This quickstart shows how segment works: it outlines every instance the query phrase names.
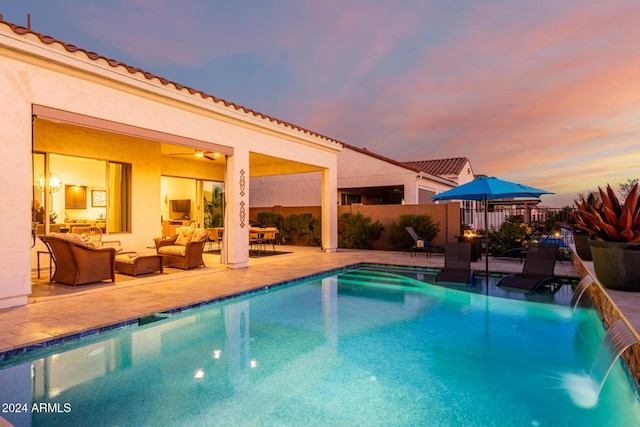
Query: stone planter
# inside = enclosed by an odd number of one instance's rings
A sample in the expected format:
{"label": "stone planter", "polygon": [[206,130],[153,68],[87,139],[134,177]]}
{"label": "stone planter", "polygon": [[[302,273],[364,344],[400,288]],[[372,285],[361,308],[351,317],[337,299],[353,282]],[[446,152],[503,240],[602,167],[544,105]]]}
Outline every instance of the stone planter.
{"label": "stone planter", "polygon": [[576,252],[581,259],[585,261],[592,261],[592,256],[589,241],[590,237],[589,233],[577,228],[573,230],[573,236]]}
{"label": "stone planter", "polygon": [[617,242],[609,242],[597,240],[589,240],[590,247],[596,275],[601,284],[610,289],[625,291],[640,291],[640,244]]}

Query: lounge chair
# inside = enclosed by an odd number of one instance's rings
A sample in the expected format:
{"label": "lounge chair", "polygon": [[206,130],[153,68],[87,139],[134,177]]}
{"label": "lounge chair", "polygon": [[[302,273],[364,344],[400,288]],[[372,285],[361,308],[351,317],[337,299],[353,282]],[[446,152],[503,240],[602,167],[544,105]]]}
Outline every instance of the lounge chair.
{"label": "lounge chair", "polygon": [[176,230],[178,234],[169,239],[158,238],[154,239],[157,254],[163,256],[163,266],[168,267],[175,267],[183,269],[188,269],[196,267],[205,266],[204,261],[202,256],[205,243],[209,235],[207,229],[202,228],[180,227]]}
{"label": "lounge chair", "polygon": [[414,241],[414,245],[407,250],[413,257],[416,252],[425,252],[428,258],[432,253],[432,248],[436,248],[443,251],[445,250],[444,246],[440,245],[436,245],[432,244],[429,240],[425,240],[418,236],[418,235],[412,227],[405,227],[406,230],[410,235]]}
{"label": "lounge chair", "polygon": [[471,269],[471,243],[467,242],[461,242],[463,243],[445,244],[445,262],[444,269],[436,275],[436,284],[440,284],[440,282],[469,285],[473,282],[473,273]]}
{"label": "lounge chair", "polygon": [[76,226],[71,228],[71,232],[79,235],[86,243],[95,247],[96,248],[111,247],[115,248],[118,253],[122,250],[122,243],[118,240],[103,240],[103,233],[100,227],[92,226]]}
{"label": "lounge chair", "polygon": [[116,249],[112,247],[96,248],[85,243],[78,235],[71,233],[54,233],[40,237],[50,250],[55,264],[55,274],[50,278],[50,282],[57,282],[74,286],[108,280],[115,283],[115,261]]}
{"label": "lounge chair", "polygon": [[559,245],[555,244],[534,243],[529,245],[524,263],[522,274],[509,275],[498,282],[497,287],[513,290],[524,291],[531,293],[544,289],[548,289],[555,293],[560,289],[561,283],[553,274]]}

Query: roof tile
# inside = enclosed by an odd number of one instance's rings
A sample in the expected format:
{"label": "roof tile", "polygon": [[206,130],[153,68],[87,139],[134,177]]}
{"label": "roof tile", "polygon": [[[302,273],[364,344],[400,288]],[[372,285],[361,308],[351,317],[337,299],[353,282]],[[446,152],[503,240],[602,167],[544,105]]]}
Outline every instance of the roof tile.
{"label": "roof tile", "polygon": [[441,176],[454,175],[459,175],[468,161],[467,157],[460,157],[456,158],[442,159],[404,162],[406,164],[433,175]]}

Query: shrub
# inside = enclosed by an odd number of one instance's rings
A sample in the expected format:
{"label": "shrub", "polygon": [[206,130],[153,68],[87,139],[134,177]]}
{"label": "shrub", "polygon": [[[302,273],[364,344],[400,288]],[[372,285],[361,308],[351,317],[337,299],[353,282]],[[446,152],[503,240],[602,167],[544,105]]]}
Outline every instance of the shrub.
{"label": "shrub", "polygon": [[499,230],[492,229],[489,233],[489,253],[495,256],[509,249],[521,248],[526,249],[531,242],[539,241],[540,237],[531,226],[521,222],[517,217],[509,216],[504,221]]}
{"label": "shrub", "polygon": [[371,217],[365,217],[361,214],[343,213],[338,220],[338,246],[342,248],[357,249],[372,249],[371,242],[377,240],[385,227],[378,221],[372,223]]}
{"label": "shrub", "polygon": [[276,243],[279,244],[283,243],[284,235],[283,230],[284,218],[281,214],[272,212],[261,212],[257,214],[257,221],[261,227],[276,227],[279,231],[276,235]]}
{"label": "shrub", "polygon": [[257,219],[260,224],[264,227],[274,227],[281,228],[283,223],[283,217],[281,214],[273,212],[261,212],[257,214]]}
{"label": "shrub", "polygon": [[321,236],[321,221],[314,218],[312,214],[308,213],[301,214],[292,214],[283,221],[282,232],[282,238],[288,243],[296,245],[317,246],[321,245],[321,239],[318,237]]}
{"label": "shrub", "polygon": [[389,228],[390,234],[389,238],[393,247],[398,250],[405,250],[413,246],[414,242],[412,238],[405,229],[405,227],[412,227],[421,239],[431,241],[439,234],[439,225],[433,221],[430,215],[401,215],[400,218],[399,224],[393,222]]}

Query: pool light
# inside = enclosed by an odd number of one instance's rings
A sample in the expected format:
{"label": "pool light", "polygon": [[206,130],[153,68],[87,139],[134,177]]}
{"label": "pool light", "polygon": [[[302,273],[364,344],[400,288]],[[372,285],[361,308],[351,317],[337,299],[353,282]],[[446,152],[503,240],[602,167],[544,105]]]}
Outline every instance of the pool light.
{"label": "pool light", "polygon": [[196,381],[200,381],[204,378],[205,374],[204,370],[201,368],[199,369],[197,369],[194,373],[194,380]]}

